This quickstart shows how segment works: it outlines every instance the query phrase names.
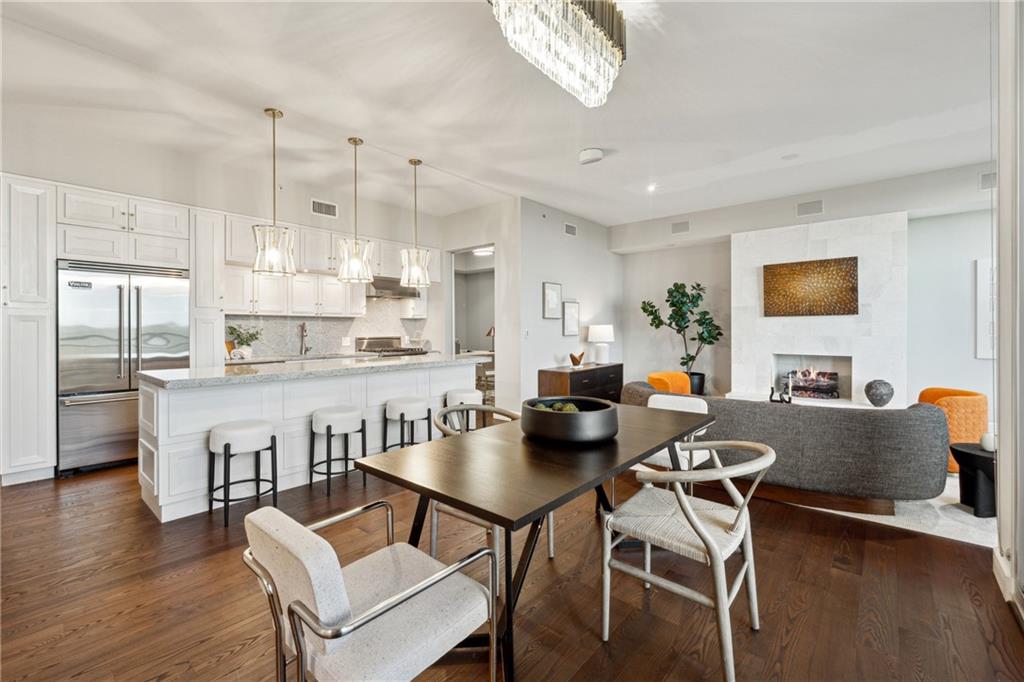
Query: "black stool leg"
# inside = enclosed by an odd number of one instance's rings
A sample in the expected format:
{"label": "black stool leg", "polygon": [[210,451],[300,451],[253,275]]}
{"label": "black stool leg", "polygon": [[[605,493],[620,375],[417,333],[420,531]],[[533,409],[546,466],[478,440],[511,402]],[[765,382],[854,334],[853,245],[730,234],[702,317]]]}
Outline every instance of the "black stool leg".
{"label": "black stool leg", "polygon": [[432,441],[432,433],[433,429],[432,422],[432,410],[428,407],[426,425],[427,429],[427,442]]}
{"label": "black stool leg", "polygon": [[312,422],[309,434],[310,432],[309,457],[309,481],[308,486],[312,489],[313,481],[313,472],[315,453],[315,445],[316,435],[312,427]]}
{"label": "black stool leg", "polygon": [[278,504],[277,473],[277,444],[276,435],[272,435],[271,442],[271,463],[272,485],[272,505],[276,508]]}
{"label": "black stool leg", "polygon": [[[361,422],[361,426],[360,430],[361,436],[361,444],[362,446],[361,457],[366,457],[367,451],[366,424],[366,420],[364,418]],[[364,488],[366,484],[366,474],[365,469],[362,473]]]}
{"label": "black stool leg", "polygon": [[381,452],[386,452],[388,448],[387,444],[388,424],[388,419],[385,412],[383,421],[382,436],[382,445]]}
{"label": "black stool leg", "polygon": [[254,457],[254,470],[256,502],[257,509],[260,505],[260,492],[261,488],[260,484],[261,474],[261,463],[262,451],[257,451],[253,453]]}
{"label": "black stool leg", "polygon": [[215,453],[208,451],[208,491],[209,501],[208,499],[209,513],[212,514],[213,508],[213,502],[215,482]]}
{"label": "black stool leg", "polygon": [[333,437],[331,425],[327,425],[326,430],[326,482],[327,496],[331,496],[332,463],[332,445]]}
{"label": "black stool leg", "polygon": [[345,433],[344,435],[343,452],[344,473],[346,480],[349,472],[350,448],[350,438],[351,434]]}
{"label": "black stool leg", "polygon": [[404,448],[406,445],[406,425],[405,416],[404,412],[400,414],[400,448]]}
{"label": "black stool leg", "polygon": [[230,475],[230,470],[231,448],[230,444],[225,444],[223,453],[224,461],[223,496],[223,524],[225,528],[229,525]]}

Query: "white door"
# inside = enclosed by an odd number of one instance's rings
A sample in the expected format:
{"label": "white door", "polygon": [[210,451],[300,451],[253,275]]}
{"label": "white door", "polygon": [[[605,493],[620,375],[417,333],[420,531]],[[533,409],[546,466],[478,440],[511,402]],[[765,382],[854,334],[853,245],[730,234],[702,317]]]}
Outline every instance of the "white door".
{"label": "white door", "polygon": [[379,241],[376,246],[379,250],[378,271],[374,274],[384,277],[397,278],[401,278],[401,249],[406,246],[401,243],[385,241]]}
{"label": "white door", "polygon": [[346,317],[351,316],[350,305],[350,290],[355,285],[339,282],[335,277],[327,276],[320,276],[319,281],[320,314],[325,316]]}
{"label": "white door", "polygon": [[288,285],[289,277],[266,275],[257,275],[255,279],[254,295],[255,301],[255,312],[259,314],[288,314]]}
{"label": "white door", "polygon": [[196,309],[191,317],[190,332],[190,367],[195,368],[201,368],[220,367],[224,365],[226,351],[225,344],[225,322],[224,313],[218,309]]}
{"label": "white door", "polygon": [[93,227],[128,230],[128,198],[117,194],[59,186],[57,190],[57,222]]}
{"label": "white door", "polygon": [[0,450],[3,454],[0,464],[0,471],[4,474],[56,466],[56,359],[55,314],[53,308],[4,308],[2,321],[3,371],[4,379],[3,410],[0,416]]}
{"label": "white door", "polygon": [[325,274],[331,274],[335,269],[336,260],[333,250],[335,234],[327,231],[304,228],[299,231],[296,246],[298,250],[297,267],[301,272],[305,272]]}
{"label": "white door", "polygon": [[322,277],[316,274],[300,273],[287,279],[291,289],[289,310],[291,315],[306,315],[310,316],[318,314],[318,281]]}
{"label": "white door", "polygon": [[222,309],[224,296],[223,274],[224,270],[224,237],[225,215],[208,211],[192,210],[191,214],[190,273],[193,305],[197,308]]}
{"label": "white door", "polygon": [[189,241],[186,239],[168,238],[149,235],[131,234],[128,263],[133,264],[184,269],[189,268]]}
{"label": "white door", "polygon": [[254,312],[254,278],[250,267],[225,266],[223,275],[224,297],[223,306],[225,314],[250,314]]}
{"label": "white door", "polygon": [[189,238],[189,211],[187,207],[163,202],[143,201],[132,199],[129,203],[129,230],[144,234],[168,237]]}
{"label": "white door", "polygon": [[61,224],[57,226],[57,258],[82,259],[97,261],[123,263],[128,261],[129,241],[129,234],[109,230]]}
{"label": "white door", "polygon": [[56,250],[55,185],[5,177],[3,183],[3,222],[0,241],[2,248],[2,271],[3,303],[12,305],[54,303],[52,268]]}
{"label": "white door", "polygon": [[266,223],[267,221],[261,219],[243,216],[228,215],[226,219],[225,240],[225,263],[252,267],[256,254],[256,243],[253,230],[253,225]]}

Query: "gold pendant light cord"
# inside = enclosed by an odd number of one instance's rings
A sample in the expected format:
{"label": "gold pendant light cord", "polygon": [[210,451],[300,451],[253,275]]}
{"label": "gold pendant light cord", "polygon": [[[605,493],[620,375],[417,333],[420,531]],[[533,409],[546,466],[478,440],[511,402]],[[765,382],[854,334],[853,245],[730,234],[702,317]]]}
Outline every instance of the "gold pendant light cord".
{"label": "gold pendant light cord", "polygon": [[358,205],[357,194],[358,158],[358,145],[353,144],[354,171],[353,178],[353,218],[354,240],[358,241]]}
{"label": "gold pendant light cord", "polygon": [[278,187],[277,178],[276,151],[276,126],[277,116],[271,116],[272,124],[272,225],[276,228],[277,192]]}
{"label": "gold pendant light cord", "polygon": [[414,173],[414,248],[418,248],[418,165],[413,165]]}

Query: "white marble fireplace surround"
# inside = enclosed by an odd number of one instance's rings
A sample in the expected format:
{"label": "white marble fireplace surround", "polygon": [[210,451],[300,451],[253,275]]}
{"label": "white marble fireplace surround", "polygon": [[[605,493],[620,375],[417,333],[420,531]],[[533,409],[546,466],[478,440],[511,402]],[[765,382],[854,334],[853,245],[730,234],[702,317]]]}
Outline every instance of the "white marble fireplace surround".
{"label": "white marble fireplace surround", "polygon": [[[775,379],[775,355],[817,355],[852,357],[851,402],[814,400],[813,404],[840,403],[871,407],[863,393],[866,382],[881,378],[894,385],[895,395],[888,407],[907,406],[907,213],[900,212],[732,234],[731,243],[732,390],[729,397],[765,400]],[[846,316],[764,317],[762,267],[767,264],[852,256],[858,257],[859,314]]]}

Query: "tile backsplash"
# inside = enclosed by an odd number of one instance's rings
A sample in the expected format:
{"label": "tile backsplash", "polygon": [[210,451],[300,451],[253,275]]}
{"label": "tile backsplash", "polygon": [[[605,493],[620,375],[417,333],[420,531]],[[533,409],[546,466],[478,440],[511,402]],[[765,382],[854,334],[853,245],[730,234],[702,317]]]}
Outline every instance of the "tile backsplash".
{"label": "tile backsplash", "polygon": [[[332,318],[297,316],[227,315],[225,319],[226,325],[235,325],[263,330],[262,338],[252,345],[254,357],[283,356],[295,356],[299,354],[300,346],[299,324],[306,322],[308,331],[307,343],[312,354],[352,352],[354,348],[355,338],[363,336],[402,336],[413,340],[424,339],[431,341],[434,348],[439,349],[443,344],[443,339],[429,337],[435,330],[440,331],[441,326],[434,321],[441,318],[434,311],[435,306],[431,305],[429,313],[430,320],[412,320],[400,318],[401,302],[396,300],[372,299],[367,301],[367,314],[360,318]],[[342,340],[348,340],[350,345],[345,346]]]}

